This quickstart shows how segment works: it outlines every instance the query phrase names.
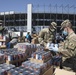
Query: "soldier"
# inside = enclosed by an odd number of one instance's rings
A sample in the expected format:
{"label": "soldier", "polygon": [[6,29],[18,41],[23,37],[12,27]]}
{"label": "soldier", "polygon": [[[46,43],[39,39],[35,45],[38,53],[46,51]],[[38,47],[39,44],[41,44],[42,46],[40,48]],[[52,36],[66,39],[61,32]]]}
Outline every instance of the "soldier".
{"label": "soldier", "polygon": [[3,22],[4,21],[0,20],[0,34],[4,35],[2,34],[6,32],[4,25],[3,27]]}
{"label": "soldier", "polygon": [[2,21],[1,19],[0,22],[0,32],[3,30]]}
{"label": "soldier", "polygon": [[[74,60],[72,59],[76,57],[76,35],[73,30],[72,27],[72,25],[70,21],[68,20],[66,20],[62,22],[61,25],[61,29],[63,29],[63,33],[66,37],[67,35],[65,42],[64,40],[64,44],[63,47],[60,48],[59,46],[59,52],[62,53],[65,58],[65,62],[68,62],[73,66],[74,64],[73,60],[74,62]],[[69,61],[67,61],[67,60],[68,60]],[[75,62],[76,64],[76,61]]]}
{"label": "soldier", "polygon": [[55,36],[55,32],[57,25],[55,22],[52,22],[50,26],[48,27],[50,28],[46,28],[42,29],[39,33],[39,37],[38,40],[40,44],[46,47],[46,45],[50,40],[51,42],[53,38],[55,38],[54,34]]}

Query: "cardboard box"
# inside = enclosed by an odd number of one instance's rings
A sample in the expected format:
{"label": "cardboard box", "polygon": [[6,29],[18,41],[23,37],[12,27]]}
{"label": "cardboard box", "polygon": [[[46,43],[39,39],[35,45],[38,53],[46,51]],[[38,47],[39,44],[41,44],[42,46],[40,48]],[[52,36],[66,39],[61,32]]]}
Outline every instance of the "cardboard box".
{"label": "cardboard box", "polygon": [[[54,67],[52,65],[51,68],[46,71],[43,75],[53,75],[53,71]],[[60,74],[59,73],[59,75],[60,75]]]}
{"label": "cardboard box", "polygon": [[56,68],[54,72],[55,75],[76,75],[74,72],[67,71],[63,69]]}
{"label": "cardboard box", "polygon": [[45,60],[40,60],[32,58],[30,58],[30,62],[40,64],[42,64],[46,62],[52,58],[47,58],[47,60],[43,61]]}
{"label": "cardboard box", "polygon": [[0,42],[5,42],[5,40],[4,39],[0,39]]}
{"label": "cardboard box", "polygon": [[1,44],[0,49],[5,49],[6,47],[6,45],[2,45]]}

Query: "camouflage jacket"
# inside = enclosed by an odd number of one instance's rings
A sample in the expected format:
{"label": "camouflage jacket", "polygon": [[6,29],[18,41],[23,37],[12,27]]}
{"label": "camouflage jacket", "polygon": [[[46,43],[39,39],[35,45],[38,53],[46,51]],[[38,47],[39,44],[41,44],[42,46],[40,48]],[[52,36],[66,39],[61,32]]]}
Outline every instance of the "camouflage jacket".
{"label": "camouflage jacket", "polygon": [[44,45],[45,47],[47,43],[47,42],[52,41],[53,37],[54,39],[54,33],[55,35],[54,31],[49,30],[49,28],[44,28],[44,29],[40,31],[38,38],[39,43]]}
{"label": "camouflage jacket", "polygon": [[73,33],[69,34],[64,42],[63,48],[62,46],[63,51],[66,50],[68,52],[63,53],[62,51],[63,55],[65,55],[67,57],[72,57],[76,56],[76,35],[73,31]]}
{"label": "camouflage jacket", "polygon": [[0,30],[1,32],[4,28],[5,27],[0,26]]}

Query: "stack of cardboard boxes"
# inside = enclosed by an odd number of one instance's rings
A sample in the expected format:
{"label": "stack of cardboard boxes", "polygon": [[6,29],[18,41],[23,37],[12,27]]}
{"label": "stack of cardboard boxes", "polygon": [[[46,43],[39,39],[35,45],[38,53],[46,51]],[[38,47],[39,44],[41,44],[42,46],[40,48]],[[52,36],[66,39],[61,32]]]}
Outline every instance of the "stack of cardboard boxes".
{"label": "stack of cardboard boxes", "polygon": [[6,48],[5,42],[6,42],[5,36],[2,36],[0,33],[0,49],[5,48]]}

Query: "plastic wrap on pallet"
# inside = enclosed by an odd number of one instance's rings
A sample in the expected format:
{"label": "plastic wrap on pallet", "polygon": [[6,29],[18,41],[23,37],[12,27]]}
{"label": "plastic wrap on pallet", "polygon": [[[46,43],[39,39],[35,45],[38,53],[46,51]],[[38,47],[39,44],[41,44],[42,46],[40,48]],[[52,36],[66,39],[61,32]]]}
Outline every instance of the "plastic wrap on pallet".
{"label": "plastic wrap on pallet", "polygon": [[0,75],[7,75],[7,71],[11,69],[15,68],[15,66],[11,64],[7,65],[9,64],[3,63],[5,64],[0,64]]}
{"label": "plastic wrap on pallet", "polygon": [[44,61],[48,59],[49,58],[51,58],[51,54],[50,51],[46,51],[48,52],[41,50],[39,50],[31,54],[31,58],[39,60],[44,60]]}
{"label": "plastic wrap on pallet", "polygon": [[34,48],[36,48],[36,45],[35,44],[25,43],[19,43],[17,44],[18,50],[25,50],[29,48],[29,49]]}
{"label": "plastic wrap on pallet", "polygon": [[10,75],[40,75],[40,72],[39,71],[35,71],[31,69],[23,67],[19,66],[21,67],[17,67],[8,71],[7,74]]}
{"label": "plastic wrap on pallet", "polygon": [[[11,60],[16,60],[21,58],[25,56],[25,53],[24,52],[20,52],[15,49],[8,49],[10,50],[6,49],[8,50],[1,50],[0,53],[1,53],[5,56],[6,60],[13,61]],[[20,58],[19,57],[20,55]]]}
{"label": "plastic wrap on pallet", "polygon": [[50,62],[51,60],[47,61],[46,63],[40,64],[32,63],[29,61],[24,62],[22,63],[22,67],[28,68],[34,70],[35,71],[39,71],[41,75],[42,74],[46,71],[46,70],[50,68],[51,64]]}
{"label": "plastic wrap on pallet", "polygon": [[37,48],[36,44],[24,43],[19,43],[15,46],[17,46],[16,49],[17,47],[19,52],[20,51],[25,52],[28,56],[28,57],[32,56],[30,55],[37,50]]}
{"label": "plastic wrap on pallet", "polygon": [[18,49],[12,48],[14,49],[8,49],[4,50],[4,49],[0,51],[0,54],[1,52],[4,56],[4,61],[5,59],[6,63],[11,64],[15,64],[16,65],[21,64],[21,62],[25,61],[27,57],[27,54],[24,52],[16,50]]}

